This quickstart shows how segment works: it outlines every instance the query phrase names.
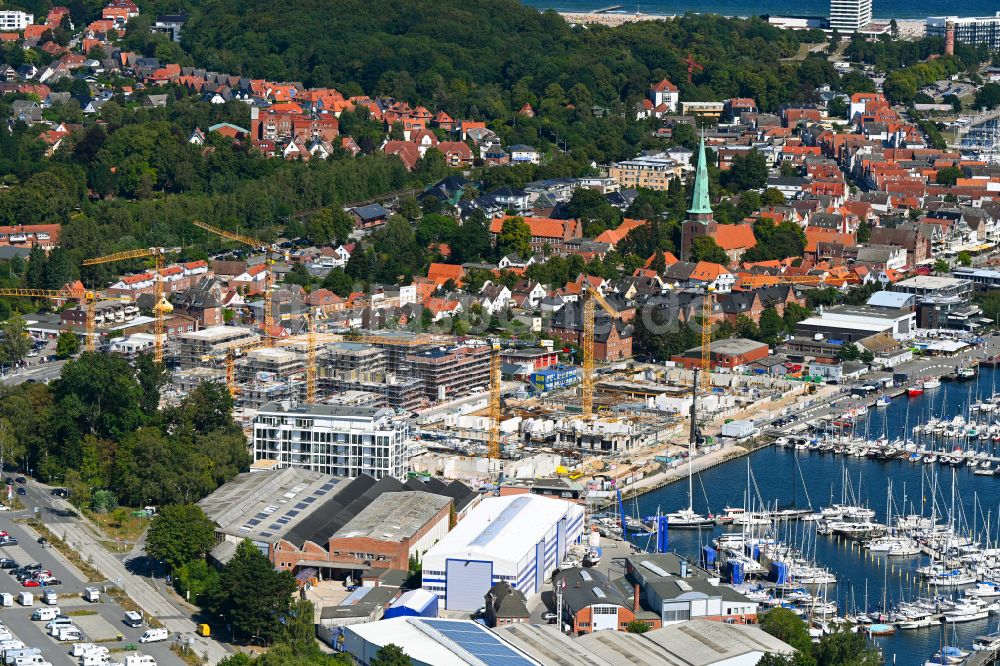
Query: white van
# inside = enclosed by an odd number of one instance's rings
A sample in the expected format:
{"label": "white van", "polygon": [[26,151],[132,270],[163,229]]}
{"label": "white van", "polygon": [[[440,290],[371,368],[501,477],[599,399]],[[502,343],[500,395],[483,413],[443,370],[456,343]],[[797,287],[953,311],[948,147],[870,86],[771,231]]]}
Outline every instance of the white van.
{"label": "white van", "polygon": [[155,660],[152,656],[139,654],[125,656],[125,662],[124,666],[158,666]]}
{"label": "white van", "polygon": [[100,602],[100,594],[99,590],[95,587],[86,587],[82,595],[85,601],[89,602],[94,603]]}
{"label": "white van", "polygon": [[56,606],[51,606],[47,607],[43,607],[35,609],[30,618],[35,621],[43,621],[48,622],[53,620],[60,615],[60,609]]}
{"label": "white van", "polygon": [[157,629],[148,629],[140,636],[139,643],[146,643],[162,641],[169,639],[169,633],[167,629],[163,628]]}
{"label": "white van", "polygon": [[74,657],[80,657],[89,652],[100,651],[107,653],[109,653],[108,648],[97,645],[93,643],[84,643],[75,643],[71,648],[71,655]]}
{"label": "white van", "polygon": [[33,594],[29,592],[20,592],[18,596],[18,602],[20,605],[28,607],[33,606],[34,600]]}
{"label": "white van", "polygon": [[110,655],[102,653],[87,653],[80,658],[80,666],[103,666],[110,663]]}
{"label": "white van", "polygon": [[56,636],[61,628],[74,626],[71,618],[64,616],[58,616],[46,624],[45,627],[48,632],[51,636]]}
{"label": "white van", "polygon": [[10,593],[0,593],[0,606],[7,607],[12,607],[14,604],[14,596]]}
{"label": "white van", "polygon": [[15,658],[13,662],[13,666],[38,666],[47,663],[41,654],[34,654],[30,655]]}
{"label": "white van", "polygon": [[4,663],[9,665],[14,663],[14,661],[18,658],[31,655],[36,655],[41,656],[41,650],[38,648],[22,648],[20,649],[8,650],[4,651]]}
{"label": "white van", "polygon": [[55,605],[58,601],[58,594],[55,590],[51,589],[47,589],[43,594],[41,600],[44,603],[48,605]]}
{"label": "white van", "polygon": [[25,648],[25,644],[21,641],[12,637],[11,639],[0,641],[0,654],[8,651],[21,649]]}
{"label": "white van", "polygon": [[84,637],[80,629],[74,625],[58,626],[53,634],[53,636],[60,641],[81,641]]}

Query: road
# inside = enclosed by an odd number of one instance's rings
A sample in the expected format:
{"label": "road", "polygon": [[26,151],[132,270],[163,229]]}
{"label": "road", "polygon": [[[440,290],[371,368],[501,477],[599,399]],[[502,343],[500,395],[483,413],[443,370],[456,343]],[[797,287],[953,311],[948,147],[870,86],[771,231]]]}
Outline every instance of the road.
{"label": "road", "polygon": [[[60,594],[59,608],[65,613],[87,613],[74,620],[86,631],[85,625],[101,624],[112,634],[120,634],[123,640],[100,643],[110,649],[123,648],[131,643],[139,647],[138,639],[146,627],[131,628],[123,623],[124,610],[109,595],[102,595],[102,602],[91,604],[71,595],[79,594],[88,584],[86,578],[79,570],[53,549],[44,548],[36,542],[34,533],[28,528],[13,522],[16,517],[27,517],[30,511],[0,515],[0,527],[18,539],[18,546],[0,548],[0,556],[13,558],[20,564],[40,563],[63,583],[52,588]],[[60,643],[46,634],[43,623],[30,620],[32,610],[19,605],[0,609],[0,621],[19,639],[27,645],[41,650],[45,660],[56,666],[78,663],[69,653],[71,643]],[[168,642],[148,644],[142,644],[138,651],[152,656],[160,666],[182,666],[183,661],[170,651]],[[0,592],[7,592],[15,595],[25,589],[6,571],[0,574]],[[103,637],[95,635],[87,638],[98,639]],[[44,605],[36,601],[34,607]],[[38,587],[27,590],[38,592]]]}
{"label": "road", "polygon": [[31,380],[46,383],[54,379],[59,376],[61,369],[66,362],[65,360],[58,360],[29,366],[25,369],[21,369],[16,372],[8,372],[0,379],[0,383],[8,385],[16,385]]}
{"label": "road", "polygon": [[190,643],[197,654],[207,657],[209,663],[214,664],[229,656],[229,652],[216,640],[195,635],[196,624],[188,612],[177,605],[145,578],[130,571],[122,561],[98,542],[92,529],[68,502],[51,495],[51,488],[30,480],[25,486],[27,494],[21,498],[30,511],[38,507],[38,516],[56,536],[64,540],[112,583],[117,585],[148,614],[158,618],[172,633],[181,635],[183,640]]}
{"label": "road", "polygon": [[[935,375],[942,376],[951,372],[956,368],[967,363],[973,359],[981,360],[996,354],[1000,348],[1000,337],[987,337],[985,343],[962,352],[952,357],[934,357],[918,359],[902,365],[894,370],[907,373],[913,378]],[[802,422],[823,418],[833,414],[840,414],[845,410],[859,403],[860,399],[845,393],[839,393],[825,399],[817,399],[803,408],[789,409],[789,415],[794,417],[793,421],[787,424],[782,429],[791,428]],[[880,391],[870,395],[867,400],[872,400],[890,391]],[[867,383],[863,378],[857,385]]]}

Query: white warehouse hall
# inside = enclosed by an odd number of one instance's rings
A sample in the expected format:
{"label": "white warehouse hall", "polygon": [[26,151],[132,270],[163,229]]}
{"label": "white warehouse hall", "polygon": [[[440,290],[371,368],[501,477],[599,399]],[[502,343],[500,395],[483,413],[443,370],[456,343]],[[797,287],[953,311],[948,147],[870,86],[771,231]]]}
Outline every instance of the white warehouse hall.
{"label": "white warehouse hall", "polygon": [[583,533],[584,511],[582,506],[560,499],[531,495],[486,498],[444,538],[433,546],[424,556],[422,562],[422,588],[438,595],[447,610],[474,611],[484,605],[484,597],[495,582],[506,581],[529,598],[540,592],[566,554],[569,546],[579,540]]}

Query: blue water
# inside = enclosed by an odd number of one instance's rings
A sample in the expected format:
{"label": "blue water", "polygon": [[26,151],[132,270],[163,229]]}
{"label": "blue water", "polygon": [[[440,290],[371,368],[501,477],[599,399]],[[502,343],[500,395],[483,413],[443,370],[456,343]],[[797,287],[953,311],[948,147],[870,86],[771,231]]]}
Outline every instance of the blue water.
{"label": "blue water", "polygon": [[[694,481],[694,508],[703,514],[720,513],[727,506],[744,506],[748,459],[761,497],[772,504],[807,506],[806,491],[815,509],[841,499],[841,479],[845,468],[856,492],[860,484],[862,500],[876,511],[876,521],[885,522],[888,479],[892,479],[895,510],[902,510],[905,491],[906,511],[920,511],[922,500],[929,516],[931,497],[930,475],[937,473],[939,515],[951,506],[951,469],[945,467],[897,461],[882,462],[859,458],[770,447],[703,472]],[[815,559],[837,573],[839,583],[829,590],[829,598],[836,598],[842,609],[863,608],[867,582],[868,606],[874,609],[882,606],[883,594],[890,603],[929,592],[920,588],[913,569],[928,562],[928,557],[890,558],[887,571],[881,558],[859,550],[855,543],[829,536],[803,536],[815,523],[789,523],[782,536],[791,542],[815,544]],[[910,427],[929,415],[965,415],[970,392],[973,402],[978,394],[989,396],[995,381],[1000,385],[1000,373],[985,368],[976,382],[942,384],[940,388],[919,398],[898,397],[888,408],[870,412],[872,438],[886,429],[891,437],[901,435],[908,410]],[[966,522],[986,538],[983,525],[990,519],[992,540],[997,540],[1000,523],[1000,478],[975,476],[966,467],[956,470],[956,506],[962,506]],[[919,664],[938,648],[942,636],[938,627],[904,632],[877,639],[884,649],[886,661],[904,666]],[[687,483],[676,483],[639,498],[637,504],[631,503],[625,509],[641,516],[676,510],[687,505]],[[700,531],[670,530],[670,549],[697,558],[701,548],[722,529]],[[997,618],[947,627],[947,639],[967,649],[975,636],[997,628]],[[632,539],[643,548],[648,544],[645,536]]]}
{"label": "blue water", "polygon": [[[731,16],[766,15],[827,16],[830,3],[826,0],[757,0],[753,2],[743,2],[735,0],[647,0],[638,4],[634,2],[622,2],[624,12],[632,13],[637,9],[643,13],[668,15],[681,14],[688,12],[713,13]],[[999,4],[985,0],[971,0],[960,2],[953,0],[874,0],[873,13],[876,18],[925,18],[929,16],[951,15],[966,16],[990,16],[1000,9]],[[588,0],[524,0],[525,4],[543,9],[584,12],[619,3]]]}

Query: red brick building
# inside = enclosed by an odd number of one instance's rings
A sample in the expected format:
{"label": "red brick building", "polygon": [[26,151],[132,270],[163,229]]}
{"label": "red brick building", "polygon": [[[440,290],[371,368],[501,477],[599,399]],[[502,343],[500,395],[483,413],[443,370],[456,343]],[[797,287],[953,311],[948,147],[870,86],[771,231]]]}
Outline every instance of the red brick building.
{"label": "red brick building", "polygon": [[[721,367],[731,369],[748,364],[766,357],[770,354],[768,344],[743,338],[732,338],[712,342],[710,350],[710,364],[713,369]],[[702,348],[697,346],[671,358],[676,363],[688,369],[701,366]]]}
{"label": "red brick building", "polygon": [[350,571],[375,567],[403,571],[408,571],[410,556],[419,557],[448,532],[453,501],[450,497],[423,491],[403,491],[382,493],[352,518],[329,535],[325,522],[315,534],[301,535],[294,530],[270,547],[270,557],[277,569],[293,571],[300,567],[308,567]]}

